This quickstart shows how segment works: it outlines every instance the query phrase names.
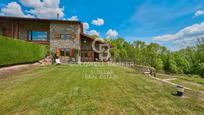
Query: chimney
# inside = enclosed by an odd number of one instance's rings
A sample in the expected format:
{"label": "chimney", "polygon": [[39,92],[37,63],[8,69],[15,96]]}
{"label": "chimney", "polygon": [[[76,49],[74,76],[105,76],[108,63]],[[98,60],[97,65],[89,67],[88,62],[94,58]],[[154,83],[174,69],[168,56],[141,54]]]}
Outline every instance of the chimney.
{"label": "chimney", "polygon": [[59,20],[59,13],[57,13],[57,20]]}

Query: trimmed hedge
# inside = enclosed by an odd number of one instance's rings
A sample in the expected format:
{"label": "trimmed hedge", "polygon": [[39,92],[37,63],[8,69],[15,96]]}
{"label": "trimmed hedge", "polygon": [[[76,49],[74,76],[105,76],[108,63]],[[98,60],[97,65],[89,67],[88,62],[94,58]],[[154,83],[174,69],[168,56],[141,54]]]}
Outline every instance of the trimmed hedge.
{"label": "trimmed hedge", "polygon": [[42,45],[30,43],[22,40],[18,40],[1,36],[0,37],[0,67],[5,66],[13,65],[18,64],[32,63],[44,58],[47,54],[47,47],[46,45]]}

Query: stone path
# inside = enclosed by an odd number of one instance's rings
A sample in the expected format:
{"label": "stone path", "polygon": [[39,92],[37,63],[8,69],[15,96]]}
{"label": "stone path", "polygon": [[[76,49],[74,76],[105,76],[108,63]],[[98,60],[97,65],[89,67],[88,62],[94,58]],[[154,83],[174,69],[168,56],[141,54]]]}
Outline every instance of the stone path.
{"label": "stone path", "polygon": [[18,65],[7,67],[0,68],[0,79],[7,77],[12,74],[23,71],[25,71],[31,68],[36,67],[41,65],[39,63],[35,63],[33,64],[28,64]]}

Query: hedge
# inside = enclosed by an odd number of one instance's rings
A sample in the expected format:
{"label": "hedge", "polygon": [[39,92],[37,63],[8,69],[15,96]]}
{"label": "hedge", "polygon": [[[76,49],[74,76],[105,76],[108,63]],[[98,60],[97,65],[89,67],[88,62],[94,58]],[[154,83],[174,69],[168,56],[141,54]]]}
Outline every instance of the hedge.
{"label": "hedge", "polygon": [[48,46],[44,45],[35,44],[21,40],[14,39],[6,37],[0,36],[0,67],[5,66],[14,65],[19,64],[32,63],[44,58],[47,54],[47,47]]}

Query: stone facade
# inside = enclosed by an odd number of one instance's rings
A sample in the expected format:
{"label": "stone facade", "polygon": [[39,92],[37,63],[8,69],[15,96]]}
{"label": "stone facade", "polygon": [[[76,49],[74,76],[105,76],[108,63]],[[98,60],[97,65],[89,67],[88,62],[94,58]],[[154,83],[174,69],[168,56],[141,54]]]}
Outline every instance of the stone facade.
{"label": "stone facade", "polygon": [[[52,53],[55,53],[57,48],[71,48],[80,50],[80,35],[81,31],[80,26],[79,24],[75,24],[69,23],[71,24],[63,23],[59,23],[53,22],[51,23],[50,24],[50,49]],[[70,61],[69,59],[71,58],[61,57],[61,59],[62,63],[66,63]],[[80,55],[78,54],[75,61],[80,62]],[[64,39],[60,36],[63,35],[68,35],[68,38]]]}

